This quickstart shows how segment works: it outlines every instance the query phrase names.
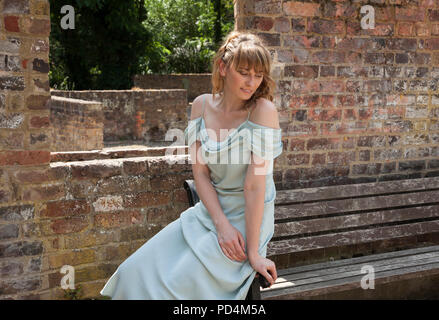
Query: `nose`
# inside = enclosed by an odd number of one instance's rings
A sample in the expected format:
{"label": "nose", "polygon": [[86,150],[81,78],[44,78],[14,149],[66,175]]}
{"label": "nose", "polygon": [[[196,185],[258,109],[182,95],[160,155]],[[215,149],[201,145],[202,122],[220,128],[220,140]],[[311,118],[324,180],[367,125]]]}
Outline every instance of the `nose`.
{"label": "nose", "polygon": [[255,76],[249,75],[246,79],[246,84],[249,86],[253,86],[253,83],[255,79]]}

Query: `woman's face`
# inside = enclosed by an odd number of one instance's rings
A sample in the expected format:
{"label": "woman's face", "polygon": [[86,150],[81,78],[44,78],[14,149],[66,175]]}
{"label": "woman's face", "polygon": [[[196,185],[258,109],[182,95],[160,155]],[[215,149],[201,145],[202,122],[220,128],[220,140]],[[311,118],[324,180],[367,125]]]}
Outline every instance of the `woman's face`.
{"label": "woman's face", "polygon": [[244,100],[250,99],[255,92],[263,81],[263,72],[256,73],[254,69],[249,70],[245,65],[237,68],[237,70],[232,66],[226,70],[225,65],[223,61],[221,61],[222,67],[223,65],[221,75],[225,76],[224,83],[226,90],[234,93],[240,98]]}

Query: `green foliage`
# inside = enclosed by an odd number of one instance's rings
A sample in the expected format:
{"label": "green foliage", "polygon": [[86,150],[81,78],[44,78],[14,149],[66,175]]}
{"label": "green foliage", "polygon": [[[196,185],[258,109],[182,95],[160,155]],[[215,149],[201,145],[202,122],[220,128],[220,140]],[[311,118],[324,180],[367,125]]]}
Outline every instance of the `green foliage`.
{"label": "green foliage", "polygon": [[63,289],[64,291],[64,298],[70,300],[80,300],[83,294],[82,291],[82,286],[80,285],[78,285],[74,288],[76,289]]}
{"label": "green foliage", "polygon": [[[148,47],[148,53],[141,65],[142,73],[156,73],[160,74],[177,73],[198,73],[211,72],[212,68],[211,63],[212,58],[219,45],[214,42],[214,28],[217,15],[214,9],[214,2],[209,0],[144,0],[148,12],[147,19],[144,24],[148,31],[153,34],[153,40]],[[233,0],[221,0],[221,32],[223,36],[234,28]]]}
{"label": "green foliage", "polygon": [[[51,8],[50,63],[49,79],[52,88],[68,90],[103,89],[128,89],[132,87],[132,78],[134,74],[204,73],[212,71],[211,60],[220,43],[215,43],[215,30],[217,18],[214,2],[221,2],[220,23],[222,37],[234,28],[233,0],[70,0],[54,0],[49,3]],[[63,30],[59,24],[64,15],[59,12],[64,5],[72,5],[75,9],[75,30]]]}
{"label": "green foliage", "polygon": [[[62,89],[126,89],[132,87],[132,76],[140,71],[139,66],[142,58],[146,52],[146,45],[151,37],[142,23],[147,18],[143,0],[132,0],[128,1],[116,0],[57,0],[51,2],[50,69],[49,77],[51,87]],[[59,12],[64,5],[72,5],[75,9],[75,29],[62,29],[60,23],[64,15]]]}

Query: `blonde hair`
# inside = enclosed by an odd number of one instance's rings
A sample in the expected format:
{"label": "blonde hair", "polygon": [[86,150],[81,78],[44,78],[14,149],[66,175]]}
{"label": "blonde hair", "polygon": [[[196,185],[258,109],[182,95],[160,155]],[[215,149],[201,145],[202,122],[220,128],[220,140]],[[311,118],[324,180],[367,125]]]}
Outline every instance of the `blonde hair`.
{"label": "blonde hair", "polygon": [[251,33],[238,31],[234,30],[226,36],[223,43],[213,58],[212,83],[212,94],[214,99],[216,93],[222,94],[224,90],[224,81],[219,71],[220,62],[222,59],[227,68],[232,67],[236,70],[241,66],[247,65],[249,69],[254,68],[255,72],[263,72],[263,79],[260,85],[252,97],[245,102],[244,108],[248,109],[259,98],[265,98],[273,102],[273,94],[275,87],[275,83],[271,76],[271,68],[272,62],[270,52],[266,49],[262,40],[259,36]]}

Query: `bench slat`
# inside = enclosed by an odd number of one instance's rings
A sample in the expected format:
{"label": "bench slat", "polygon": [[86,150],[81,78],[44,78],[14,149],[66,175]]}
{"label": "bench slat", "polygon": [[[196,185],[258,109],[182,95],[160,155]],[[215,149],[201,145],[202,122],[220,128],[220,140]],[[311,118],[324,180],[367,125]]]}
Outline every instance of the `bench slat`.
{"label": "bench slat", "polygon": [[268,243],[267,256],[270,256],[309,250],[330,247],[339,246],[362,243],[395,238],[404,237],[429,233],[439,232],[439,221],[429,221],[395,226],[379,227],[371,229],[366,229],[316,236],[276,241],[271,241]]}
{"label": "bench slat", "polygon": [[366,210],[373,210],[396,207],[430,203],[439,203],[439,190],[435,191],[415,192],[411,193],[377,196],[353,199],[333,200],[323,202],[319,202],[296,204],[275,207],[275,217],[276,223],[286,219],[297,219],[305,217],[322,216],[322,215],[346,213],[355,211]]}
{"label": "bench slat", "polygon": [[[373,267],[375,272],[405,267],[435,262],[439,262],[439,252],[431,252],[417,255],[401,257],[368,262],[369,263],[354,263],[339,267],[331,267],[325,270],[319,270],[282,275],[282,277],[279,276],[275,284],[271,289],[276,289],[279,287],[287,285],[293,285],[298,286],[304,284],[312,283],[322,281],[326,279],[332,279],[343,278],[352,275],[362,275],[361,271],[362,267],[367,265]],[[294,280],[294,284],[290,283]]]}
{"label": "bench slat", "polygon": [[275,202],[275,205],[280,205],[288,203],[322,200],[328,200],[340,198],[346,198],[362,196],[366,195],[375,196],[382,194],[387,194],[411,191],[434,189],[439,189],[439,177],[426,177],[425,178],[388,181],[383,181],[371,183],[364,183],[347,185],[327,186],[314,188],[310,188],[287,190],[278,190]]}
{"label": "bench slat", "polygon": [[346,266],[352,264],[365,264],[372,263],[376,261],[397,258],[434,252],[439,252],[439,245],[434,246],[429,246],[410,249],[401,250],[382,253],[357,257],[346,259],[336,260],[327,262],[323,262],[290,268],[282,269],[277,272],[278,276],[282,276],[295,273],[308,272],[320,270],[325,270],[333,267],[337,267]]}
{"label": "bench slat", "polygon": [[313,233],[327,231],[339,231],[347,228],[381,224],[385,223],[398,222],[424,218],[439,217],[439,204],[437,205],[418,207],[387,210],[372,212],[364,212],[356,214],[313,219],[309,220],[280,223],[275,224],[274,238],[289,236],[293,235],[298,236],[301,234]]}
{"label": "bench slat", "polygon": [[[262,299],[269,299],[273,297],[277,299],[281,298],[286,299],[303,298],[307,296],[319,295],[342,290],[361,288],[361,278],[365,275],[363,274],[355,276],[348,277],[341,279],[335,279],[317,283],[306,284],[299,287],[289,287],[278,290],[262,291],[261,296]],[[439,274],[439,262],[434,263],[428,263],[421,265],[412,266],[395,269],[381,271],[375,273],[375,286],[391,281],[408,279],[417,277],[421,275],[430,275]]]}

